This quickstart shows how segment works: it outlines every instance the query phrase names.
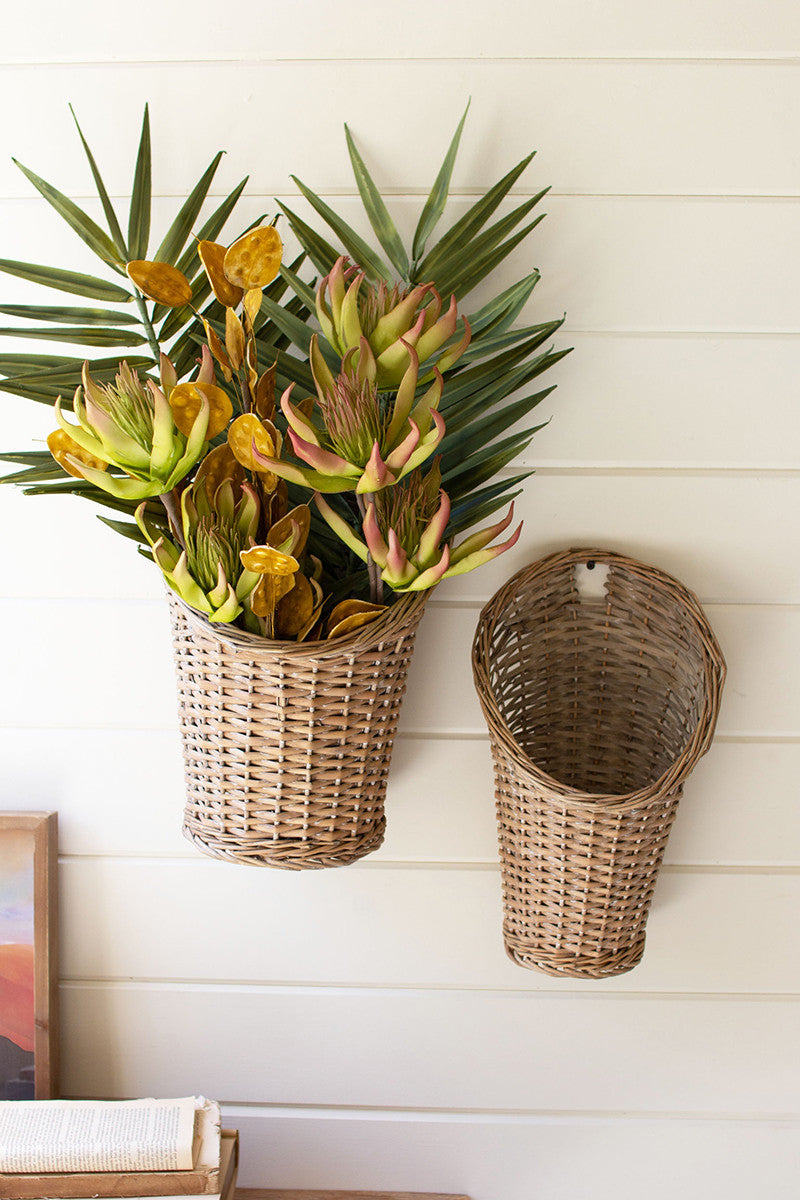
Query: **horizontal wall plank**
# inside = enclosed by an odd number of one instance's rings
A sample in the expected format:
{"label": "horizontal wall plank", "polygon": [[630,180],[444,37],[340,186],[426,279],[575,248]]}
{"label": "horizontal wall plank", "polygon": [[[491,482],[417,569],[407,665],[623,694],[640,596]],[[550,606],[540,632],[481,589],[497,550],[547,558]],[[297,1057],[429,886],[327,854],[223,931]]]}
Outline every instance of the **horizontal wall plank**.
{"label": "horizontal wall plank", "polygon": [[[0,613],[16,636],[6,647],[6,679],[14,682],[0,693],[0,726],[73,728],[172,729],[176,722],[171,643],[166,605],[161,601],[140,604],[97,599],[88,601],[0,600]],[[706,612],[726,655],[729,669],[717,731],[728,736],[793,737],[798,736],[798,678],[785,667],[800,655],[800,610],[782,607],[709,605]],[[422,624],[410,670],[408,694],[399,720],[404,733],[485,734],[486,728],[472,684],[470,649],[478,615],[475,607],[453,607],[433,601]],[[31,657],[34,646],[48,664],[46,687],[39,660]]]}
{"label": "horizontal wall plank", "polygon": [[[468,296],[463,306],[467,313],[536,267],[543,275],[523,315],[524,320],[543,321],[567,314],[568,324],[556,341],[561,348],[569,347],[571,333],[585,332],[797,334],[800,330],[800,304],[786,246],[795,244],[800,236],[800,206],[791,200],[683,199],[664,197],[596,197],[550,195],[542,207],[548,215],[526,243],[496,269],[491,287],[483,285]],[[96,259],[40,200],[4,202],[0,256],[36,262],[54,262],[66,268],[103,274]],[[4,303],[53,301],[56,294],[8,277],[0,291]],[[400,196],[389,203],[405,240],[410,241],[424,198]],[[371,235],[359,203],[348,195],[327,197],[340,214],[366,237]],[[271,192],[242,204],[231,230],[277,208]],[[154,216],[154,242],[174,216],[178,199],[159,207]],[[279,193],[314,226],[322,223],[287,185]],[[465,196],[453,197],[448,222],[455,222],[471,201]],[[287,258],[291,259],[296,247],[287,234]]]}
{"label": "horizontal wall plank", "polygon": [[[151,104],[156,191],[174,193],[187,188],[187,171],[199,171],[219,147],[231,156],[225,171],[252,172],[252,189],[268,196],[283,191],[294,173],[319,192],[354,188],[341,126],[347,120],[381,187],[428,191],[469,96],[473,100],[453,184],[471,191],[497,178],[534,148],[539,153],[528,184],[568,193],[797,195],[800,166],[790,122],[781,117],[800,106],[800,70],[786,64],[540,61],[525,60],[524,51],[540,52],[536,44],[516,49],[515,61],[493,61],[489,53],[466,61],[404,61],[395,47],[378,69],[382,86],[375,88],[375,63],[351,61],[343,72],[338,54],[319,62],[175,62],[159,65],[91,63],[36,72],[36,88],[29,87],[30,68],[6,66],[0,77],[0,101],[5,111],[15,110],[15,122],[2,138],[8,152],[0,157],[0,195],[27,195],[27,184],[8,158],[11,154],[70,193],[91,186],[64,97],[69,95],[113,195],[128,192],[144,102]],[[202,108],[205,120],[187,128],[185,112]],[[259,150],[259,132],[268,133],[269,152]],[[403,95],[403,121],[396,120],[399,95]],[[288,94],[292,104],[274,114]],[[178,89],[185,107],[173,104]],[[24,90],[26,105],[15,104]]]}
{"label": "horizontal wall plank", "polygon": [[757,1193],[788,1197],[787,1184],[796,1174],[798,1127],[791,1122],[639,1119],[632,1121],[582,1117],[504,1116],[325,1111],[259,1110],[233,1105],[223,1108],[225,1123],[239,1130],[241,1153],[239,1180],[244,1187],[371,1188],[461,1190],[475,1200],[530,1200],[534,1188],[537,1200],[573,1200],[579,1191],[598,1200],[621,1200],[620,1166],[631,1181],[646,1180],[647,1200],[673,1200],[677,1193],[691,1200],[718,1195],[730,1200],[749,1200]]}
{"label": "horizontal wall plank", "polygon": [[[797,427],[796,381],[800,348],[793,337],[716,338],[669,336],[659,337],[569,333],[559,338],[560,344],[574,346],[571,354],[542,379],[557,384],[557,391],[537,410],[551,421],[530,446],[529,457],[541,466],[596,466],[644,468],[743,467],[797,468],[800,438],[783,436]],[[754,417],[753,396],[758,396],[757,413]]]}
{"label": "horizontal wall plank", "polygon": [[[620,550],[679,578],[706,602],[793,603],[800,601],[800,572],[796,555],[795,514],[800,506],[800,473],[680,474],[573,473],[558,471],[529,478],[515,504],[516,521],[524,521],[522,537],[513,549],[479,570],[445,581],[436,596],[444,601],[482,603],[516,571],[548,552],[573,545]],[[0,497],[8,566],[0,583],[0,595],[20,598],[50,594],[61,597],[97,596],[154,598],[161,594],[161,577],[154,565],[137,552],[136,545],[103,525],[97,518],[107,510],[75,497],[27,497],[18,489],[3,488]]]}
{"label": "horizontal wall plank", "polygon": [[[301,874],[226,864],[200,857],[195,860],[71,859],[62,864],[62,975],[72,979],[120,978],[241,980],[255,982],[446,988],[484,988],[523,991],[567,991],[581,985],[518,967],[504,955],[501,933],[500,876],[496,870],[387,867]],[[800,993],[800,966],[793,948],[800,879],[797,875],[666,873],[660,879],[648,927],[648,943],[642,963],[629,975],[583,986],[584,990],[711,993]],[[202,938],[196,937],[197,905],[175,903],[178,896],[206,897]],[[159,938],[129,936],[133,911],[140,929],[159,929]]]}
{"label": "horizontal wall plank", "polygon": [[69,1095],[176,1095],[202,1091],[228,1101],[307,1105],[604,1111],[791,1115],[796,1099],[796,1012],[792,1004],[771,1001],[632,999],[412,993],[274,992],[106,986],[62,988],[64,1018],[71,1033],[63,1054],[63,1087]]}
{"label": "horizontal wall plank", "polygon": [[[535,413],[537,421],[550,420],[546,428],[536,436],[526,457],[537,466],[569,468],[688,469],[797,469],[799,439],[790,435],[797,423],[796,382],[800,349],[795,337],[720,337],[568,333],[558,341],[574,350],[541,380],[558,388]],[[50,407],[8,397],[4,398],[4,447],[26,448],[43,441],[55,425]],[[4,298],[13,281],[8,276],[0,285]],[[753,397],[758,396],[758,417],[753,419]],[[38,349],[45,352],[54,347],[42,343]]]}
{"label": "horizontal wall plank", "polygon": [[348,0],[345,21],[340,11],[315,0],[297,0],[281,8],[253,9],[246,23],[230,22],[211,0],[175,0],[166,10],[154,0],[144,0],[137,11],[140,17],[122,39],[110,37],[101,0],[75,0],[68,21],[61,6],[48,4],[45,28],[23,23],[3,48],[1,62],[111,62],[228,58],[359,59],[452,58],[578,56],[740,56],[783,55],[800,51],[800,22],[790,0],[770,0],[761,7],[750,0],[711,0],[701,6],[678,0],[667,11],[647,5],[631,7],[622,0],[608,0],[600,14],[590,0],[574,0],[556,5],[552,13],[520,0],[505,0],[503,21],[481,22],[479,49],[475,39],[476,24],[485,13],[477,5],[465,6],[462,20],[454,21],[447,7],[433,9],[422,0],[408,0],[401,12],[383,6],[380,20],[375,20],[375,6],[367,0]]}
{"label": "horizontal wall plank", "polygon": [[[156,730],[24,729],[0,729],[0,809],[59,810],[59,842],[61,854],[195,858],[198,851],[180,835],[184,792],[180,746],[177,732]],[[800,810],[792,801],[800,771],[800,744],[717,741],[688,782],[665,856],[667,865],[800,866]],[[403,736],[396,741],[386,805],[388,821],[385,843],[368,862],[496,864],[497,860],[491,757],[486,736],[468,740]]]}

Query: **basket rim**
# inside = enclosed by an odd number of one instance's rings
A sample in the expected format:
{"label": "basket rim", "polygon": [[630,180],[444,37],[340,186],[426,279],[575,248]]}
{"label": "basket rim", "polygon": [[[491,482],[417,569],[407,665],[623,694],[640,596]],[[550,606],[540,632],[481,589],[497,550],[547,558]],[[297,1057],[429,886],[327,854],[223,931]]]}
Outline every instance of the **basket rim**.
{"label": "basket rim", "polygon": [[317,661],[345,657],[353,657],[386,641],[403,635],[420,620],[428,598],[428,592],[404,593],[374,621],[340,638],[305,642],[271,639],[221,623],[211,623],[203,613],[187,604],[171,589],[167,587],[167,596],[170,608],[180,614],[194,631],[225,645],[234,653],[251,657]]}
{"label": "basket rim", "polygon": [[[497,590],[480,612],[472,647],[472,663],[474,683],[485,718],[492,728],[492,733],[519,770],[531,781],[546,789],[555,798],[575,806],[623,812],[638,808],[678,789],[710,746],[716,725],[722,689],[726,675],[726,664],[721,648],[696,595],[673,576],[656,567],[618,551],[595,548],[575,547],[551,553],[520,569]],[[524,752],[510,730],[496,702],[489,677],[487,646],[500,615],[507,609],[509,599],[522,581],[528,582],[563,566],[591,561],[605,565],[631,568],[656,580],[686,608],[701,636],[706,672],[706,685],[702,708],[692,734],[681,751],[662,775],[646,786],[626,793],[589,792],[566,784],[546,772]]]}

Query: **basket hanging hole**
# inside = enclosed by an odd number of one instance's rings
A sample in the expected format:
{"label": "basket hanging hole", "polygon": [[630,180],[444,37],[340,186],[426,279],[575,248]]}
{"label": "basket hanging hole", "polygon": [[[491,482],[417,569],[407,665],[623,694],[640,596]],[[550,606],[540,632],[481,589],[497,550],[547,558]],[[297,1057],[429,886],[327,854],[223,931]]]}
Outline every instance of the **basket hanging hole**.
{"label": "basket hanging hole", "polygon": [[577,563],[574,568],[574,581],[579,600],[587,602],[602,600],[606,599],[609,566],[600,563],[592,559],[584,563]]}

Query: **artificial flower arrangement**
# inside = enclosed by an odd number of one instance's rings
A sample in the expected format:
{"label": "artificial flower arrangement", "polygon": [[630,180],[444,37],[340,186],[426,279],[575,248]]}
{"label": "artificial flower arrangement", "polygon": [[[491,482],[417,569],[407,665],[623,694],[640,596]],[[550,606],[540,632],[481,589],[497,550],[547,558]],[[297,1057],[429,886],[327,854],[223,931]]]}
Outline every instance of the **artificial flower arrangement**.
{"label": "artificial flower arrangement", "polygon": [[[429,240],[445,208],[463,117],[420,217],[409,255],[348,130],[347,142],[359,192],[382,253],[372,248],[305,184],[297,186],[342,244],[338,249],[285,205],[279,206],[302,252],[287,265],[277,225],[259,221],[230,242],[220,237],[246,182],[230,193],[203,224],[196,228],[221,155],[215,157],[156,250],[150,254],[150,129],[146,108],[125,237],[84,134],[78,129],[108,226],[107,233],[64,194],[23,166],[26,176],[119,281],[4,259],[0,271],[90,300],[95,306],[12,305],[0,310],[23,323],[1,334],[140,351],[123,359],[10,354],[0,356],[0,390],[54,406],[57,425],[43,450],[0,454],[23,469],[4,477],[32,494],[72,492],[118,512],[105,523],[141,544],[178,597],[212,624],[230,624],[268,639],[308,641],[335,638],[378,619],[398,593],[420,592],[489,561],[514,545],[513,499],[527,473],[505,471],[539,427],[519,429],[519,423],[553,388],[516,396],[567,352],[544,348],[562,321],[512,328],[539,278],[534,271],[466,316],[462,300],[525,238],[542,217],[523,223],[547,189],[488,224],[533,155],[513,168],[428,249]],[[502,520],[473,529],[511,500]],[[300,276],[309,264],[317,276],[307,283]]]}

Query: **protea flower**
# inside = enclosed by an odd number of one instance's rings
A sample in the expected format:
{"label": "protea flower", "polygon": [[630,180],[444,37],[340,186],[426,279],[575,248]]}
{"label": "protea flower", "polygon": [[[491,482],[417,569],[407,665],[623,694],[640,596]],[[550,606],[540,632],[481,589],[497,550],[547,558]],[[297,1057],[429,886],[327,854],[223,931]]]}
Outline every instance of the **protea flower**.
{"label": "protea flower", "polygon": [[[343,358],[351,349],[358,357],[362,352],[362,339],[366,339],[376,360],[376,382],[380,390],[397,388],[409,364],[409,347],[413,346],[423,367],[432,367],[434,357],[456,332],[458,317],[455,295],[442,316],[442,300],[434,285],[429,283],[405,289],[400,283],[391,288],[382,282],[376,286],[366,283],[364,273],[348,266],[346,257],[339,257],[327,277],[322,280],[316,293],[316,312],[323,334],[334,350]],[[464,316],[464,334],[458,342],[441,353],[436,363],[441,373],[452,366],[466,349],[472,336],[469,323]]]}
{"label": "protea flower", "polygon": [[442,391],[442,377],[436,368],[434,382],[421,399],[414,403],[420,364],[413,346],[407,346],[408,365],[393,398],[381,395],[376,384],[376,362],[368,343],[363,338],[357,363],[353,350],[346,353],[339,376],[334,376],[322,356],[315,336],[311,341],[310,358],[322,427],[316,425],[291,403],[291,387],[285,391],[280,404],[289,425],[288,433],[295,455],[309,466],[298,466],[259,452],[254,441],[251,454],[258,470],[268,469],[287,480],[324,493],[354,491],[359,494],[374,493],[401,480],[434,453],[444,434],[444,422],[437,410]]}
{"label": "protea flower", "polygon": [[513,502],[504,520],[469,536],[452,550],[443,540],[450,515],[450,500],[440,486],[440,473],[436,465],[425,478],[418,471],[399,487],[375,494],[368,505],[362,524],[363,541],[341,516],[317,493],[315,500],[320,513],[335,532],[364,562],[373,561],[380,570],[381,579],[396,592],[422,591],[433,587],[442,579],[471,571],[510,549],[520,537],[521,523],[510,538],[498,545],[490,546],[491,542],[509,527],[513,519]]}
{"label": "protea flower", "polygon": [[230,623],[243,611],[242,603],[253,591],[262,576],[259,572],[246,570],[239,555],[251,546],[257,533],[260,507],[256,492],[250,484],[224,480],[211,495],[202,476],[181,493],[181,529],[183,545],[179,547],[166,537],[156,535],[145,520],[145,503],[136,510],[136,519],[151,547],[153,557],[168,584],[182,600],[208,617],[211,622]]}
{"label": "protea flower", "polygon": [[[149,379],[144,384],[136,372],[122,361],[115,385],[97,384],[91,377],[88,364],[84,364],[82,375],[83,387],[76,390],[73,405],[78,424],[74,425],[63,415],[61,398],[56,402],[55,411],[61,429],[81,451],[81,456],[66,453],[63,465],[73,473],[120,499],[139,500],[169,492],[191,469],[201,457],[207,441],[214,434],[210,425],[213,410],[219,407],[219,388],[201,381],[168,389],[179,400],[192,399],[189,420],[184,405],[174,411],[164,391]],[[124,471],[126,478],[111,474],[92,463],[93,459]],[[178,396],[182,389],[190,389],[191,397]]]}

